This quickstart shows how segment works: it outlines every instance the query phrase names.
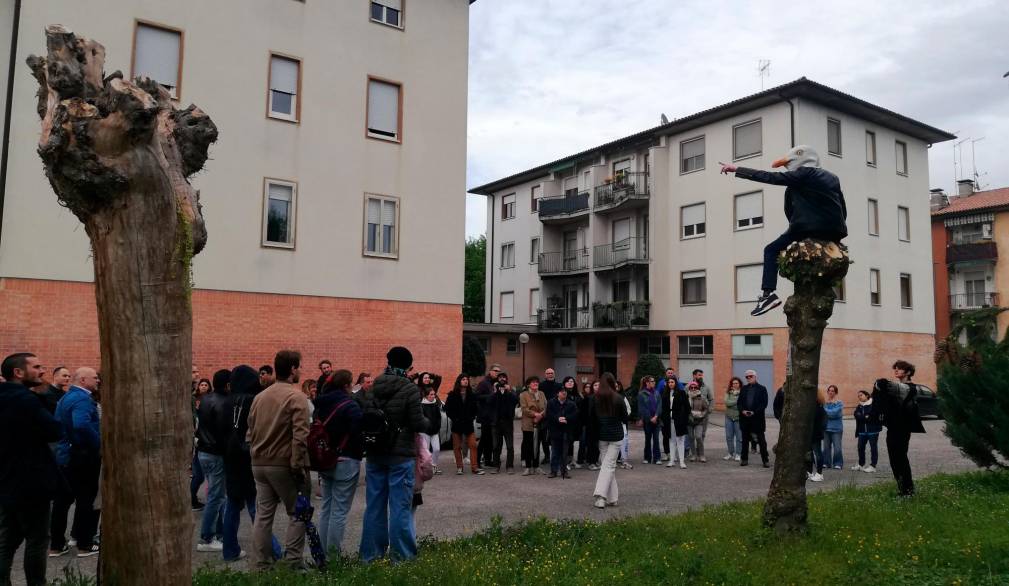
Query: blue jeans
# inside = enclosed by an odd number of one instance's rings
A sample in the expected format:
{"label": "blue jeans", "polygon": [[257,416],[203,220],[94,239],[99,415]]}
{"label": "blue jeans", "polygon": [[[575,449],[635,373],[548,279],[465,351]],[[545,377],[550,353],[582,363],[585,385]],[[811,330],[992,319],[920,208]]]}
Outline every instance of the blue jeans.
{"label": "blue jeans", "polygon": [[[256,497],[253,495],[246,499],[238,499],[228,498],[224,509],[223,532],[223,559],[227,561],[238,560],[241,550],[238,541],[238,530],[240,525],[241,513],[243,509],[247,509],[251,521],[255,521],[256,503]],[[275,559],[280,559],[282,555],[281,547],[277,539],[273,536],[272,543]]]}
{"label": "blue jeans", "polygon": [[878,445],[879,433],[869,435],[867,434],[860,434],[858,437],[858,456],[859,466],[865,466],[865,449],[867,443],[870,446],[871,450],[871,466],[876,467],[878,460]]}
{"label": "blue jeans", "polygon": [[225,499],[225,487],[224,464],[223,456],[216,455],[203,452],[198,452],[199,462],[208,483],[207,503],[203,511],[201,530],[201,539],[204,543],[208,543],[216,536],[220,534],[219,523]]}
{"label": "blue jeans", "polygon": [[202,469],[198,456],[198,452],[194,452],[191,465],[192,471],[192,475],[190,485],[191,500],[194,505],[198,500],[198,494],[199,488],[205,480],[205,476]]}
{"label": "blue jeans", "polygon": [[418,554],[412,510],[415,459],[386,459],[369,457],[366,466],[366,503],[359,554],[363,561],[369,562],[382,557],[391,546],[391,556],[394,561],[413,559]]}
{"label": "blue jeans", "polygon": [[741,454],[742,448],[741,440],[742,436],[741,428],[738,421],[733,421],[730,417],[725,417],[725,435],[727,447],[729,455],[735,456]]}
{"label": "blue jeans", "polygon": [[647,462],[660,462],[662,453],[660,449],[660,422],[652,423],[648,420],[644,420],[644,427],[645,440],[644,451],[643,461]]}
{"label": "blue jeans", "polygon": [[318,523],[321,542],[324,550],[328,552],[332,548],[339,555],[346,526],[346,521],[352,505],[359,479],[361,464],[359,460],[349,459],[339,462],[333,470],[320,471],[319,475],[322,483],[322,505]]}
{"label": "blue jeans", "polygon": [[843,467],[842,438],[843,431],[827,431],[824,433],[823,448],[823,452],[825,460],[825,465],[829,467]]}

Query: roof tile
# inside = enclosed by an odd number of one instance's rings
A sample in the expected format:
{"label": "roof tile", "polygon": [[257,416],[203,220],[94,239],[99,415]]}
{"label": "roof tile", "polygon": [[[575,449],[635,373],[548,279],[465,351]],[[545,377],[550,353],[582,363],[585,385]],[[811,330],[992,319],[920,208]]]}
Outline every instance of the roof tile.
{"label": "roof tile", "polygon": [[964,197],[951,202],[949,206],[932,212],[932,216],[947,216],[970,212],[974,212],[1003,207],[1009,207],[1009,187],[978,192],[968,197]]}

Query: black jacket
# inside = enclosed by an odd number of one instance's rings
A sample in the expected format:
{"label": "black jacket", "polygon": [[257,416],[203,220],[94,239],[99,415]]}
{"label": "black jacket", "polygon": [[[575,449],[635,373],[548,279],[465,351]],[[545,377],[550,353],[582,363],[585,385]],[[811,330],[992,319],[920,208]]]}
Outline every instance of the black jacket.
{"label": "black jacket", "polygon": [[780,421],[783,415],[784,399],[784,394],[783,387],[778,389],[773,400],[773,404],[772,408],[775,419]]}
{"label": "black jacket", "polygon": [[466,392],[464,399],[462,392],[453,390],[447,397],[445,405],[445,414],[451,419],[451,432],[459,434],[466,435],[474,433],[474,420],[478,414],[478,405],[477,400],[472,389]]}
{"label": "black jacket", "polygon": [[421,404],[424,415],[429,424],[428,428],[424,431],[425,434],[430,435],[439,435],[441,424],[441,415],[442,405],[440,401],[436,401],[433,403],[428,403],[422,402]]}
{"label": "black jacket", "polygon": [[41,394],[47,409],[51,414],[55,414],[56,408],[59,401],[65,394],[67,392],[54,385],[49,385],[46,391]]}
{"label": "black jacket", "polygon": [[495,388],[495,382],[497,381],[485,376],[477,386],[475,391],[478,407],[478,413],[477,420],[482,424],[488,424],[492,425],[496,418],[491,401]]}
{"label": "black jacket", "polygon": [[502,391],[495,390],[489,401],[493,415],[493,421],[494,425],[512,425],[515,419],[515,410],[518,405],[518,398],[512,390]]}
{"label": "black jacket", "polygon": [[[741,427],[745,427],[747,432],[762,432],[766,429],[765,412],[768,400],[768,395],[766,387],[758,383],[750,383],[743,386],[737,402],[737,407],[740,412],[740,419]],[[754,415],[748,416],[744,416],[743,411],[752,411]]]}
{"label": "black jacket", "polygon": [[881,417],[883,425],[891,432],[914,433],[926,433],[920,420],[920,416],[916,401],[917,392],[916,385],[912,383],[906,384],[900,383],[886,379],[878,379],[874,384],[872,396],[874,406]]}
{"label": "black jacket", "polygon": [[[371,392],[364,400],[364,410],[375,408],[383,410],[390,423],[400,429],[389,452],[382,455],[391,457],[416,458],[416,445],[413,433],[423,433],[429,426],[428,420],[424,417],[421,405],[421,396],[419,388],[407,378],[390,374],[383,374],[376,378]],[[369,455],[369,461],[374,459]]]}
{"label": "black jacket", "polygon": [[821,168],[809,167],[800,167],[794,171],[778,172],[770,172],[741,167],[736,170],[736,177],[767,184],[786,186],[784,197],[784,211],[789,223],[788,234],[815,234],[838,241],[847,236],[846,219],[846,206],[838,177],[832,173]]}
{"label": "black jacket", "polygon": [[61,424],[52,416],[37,395],[19,383],[8,382],[0,384],[0,504],[9,506],[49,501],[63,491],[63,481],[48,443],[59,441],[61,434]]}
{"label": "black jacket", "polygon": [[557,394],[562,385],[556,380],[547,380],[545,379],[540,382],[540,389],[544,394],[546,401],[549,403]]}
{"label": "black jacket", "polygon": [[[577,407],[571,399],[566,399],[563,404],[556,397],[548,402],[546,415],[548,428],[552,438],[556,434],[567,434],[569,440],[573,432],[573,428],[577,421]],[[565,417],[568,423],[564,424],[559,422],[559,417]]]}
{"label": "black jacket", "polygon": [[232,414],[231,403],[226,395],[215,391],[202,396],[197,413],[198,424],[196,432],[196,443],[197,451],[215,455],[225,455],[228,440],[232,427]]}
{"label": "black jacket", "polygon": [[823,440],[825,433],[827,417],[825,407],[818,403],[815,405],[812,435],[812,444],[815,445]]}
{"label": "black jacket", "polygon": [[611,442],[620,441],[624,438],[623,425],[627,423],[629,416],[622,396],[616,393],[615,398],[616,413],[612,415],[601,415],[598,408],[599,402],[594,397],[589,400],[588,422],[587,427],[594,440]]}
{"label": "black jacket", "polygon": [[257,493],[252,473],[252,463],[246,436],[248,429],[248,415],[253,399],[261,390],[257,371],[250,366],[242,365],[232,370],[230,382],[230,393],[227,397],[228,403],[227,413],[231,427],[224,455],[225,483],[227,496],[232,499],[245,499],[254,498]]}
{"label": "black jacket", "polygon": [[[344,456],[358,460],[363,459],[363,445],[360,426],[363,415],[360,405],[348,391],[341,389],[333,389],[318,397],[315,402],[314,419],[326,422],[326,427],[330,440],[338,446],[346,436],[346,442],[342,451]],[[338,412],[333,414],[338,407]]]}
{"label": "black jacket", "polygon": [[675,434],[678,437],[688,434],[688,429],[691,411],[690,402],[687,392],[678,386],[673,391],[673,396],[671,400],[670,416],[672,421]]}

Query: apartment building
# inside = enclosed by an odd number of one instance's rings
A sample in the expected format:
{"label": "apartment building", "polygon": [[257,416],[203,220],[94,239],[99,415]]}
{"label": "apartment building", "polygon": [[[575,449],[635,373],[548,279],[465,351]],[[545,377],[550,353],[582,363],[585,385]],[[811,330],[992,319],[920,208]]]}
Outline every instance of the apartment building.
{"label": "apartment building", "polygon": [[[973,180],[960,180],[957,186],[957,193],[948,196],[940,190],[932,190],[932,240],[934,263],[936,337],[940,339],[948,336],[953,328],[962,323],[962,317],[969,312],[982,309],[1003,307],[1005,302],[1000,295],[1009,285],[1009,263],[999,261],[999,248],[1003,253],[1003,259],[1009,254],[1006,248],[1009,244],[1009,187],[976,192]],[[1009,324],[1009,315],[1002,313],[997,318],[995,337],[1002,339]],[[961,339],[966,342],[967,330],[961,332]]]}
{"label": "apartment building", "polygon": [[[491,360],[512,363],[523,352],[515,338],[522,331],[533,336],[524,351],[529,372],[551,363],[562,374],[587,379],[612,370],[626,385],[640,353],[655,353],[683,374],[699,367],[719,389],[750,367],[771,390],[784,383],[788,329],[780,309],[757,318],[749,316],[758,295],[763,247],[788,227],[783,211],[783,188],[759,184],[719,174],[718,160],[764,169],[798,143],[818,149],[823,167],[839,175],[847,201],[849,236],[845,242],[855,263],[838,290],[838,301],[824,339],[820,382],[838,384],[848,404],[898,357],[917,363],[920,382],[934,382],[933,349],[935,326],[932,289],[932,254],[929,236],[928,146],[954,137],[948,133],[804,78],[470,189],[488,198],[487,325],[466,327],[486,345]],[[782,279],[778,294],[790,295],[792,284]]]}
{"label": "apartment building", "polygon": [[194,102],[211,116],[221,132],[204,171],[192,179],[200,192],[210,240],[194,261],[194,361],[205,373],[244,362],[255,366],[271,362],[275,351],[286,346],[303,351],[304,377],[314,375],[316,361],[329,357],[337,367],[374,371],[382,367],[390,344],[403,344],[413,349],[418,367],[446,373],[459,370],[461,345],[469,4],[469,0],[236,0],[156,2],[117,0],[23,2],[0,0],[0,62],[5,64],[0,90],[12,89],[12,100],[1,103],[10,120],[0,245],[0,352],[31,350],[48,365],[99,363],[92,265],[87,237],[76,219],[56,202],[35,149],[41,127],[35,110],[37,85],[24,63],[29,54],[45,54],[43,27],[54,22],[106,45],[106,72],[151,77],[167,88],[182,107]]}

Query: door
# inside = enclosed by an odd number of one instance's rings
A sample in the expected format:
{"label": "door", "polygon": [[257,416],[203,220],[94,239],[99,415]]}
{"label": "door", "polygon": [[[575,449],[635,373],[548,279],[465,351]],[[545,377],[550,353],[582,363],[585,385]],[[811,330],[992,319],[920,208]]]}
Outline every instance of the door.
{"label": "door", "polygon": [[986,282],[984,272],[973,272],[965,273],[965,307],[972,308],[979,308],[985,306],[985,288]]}
{"label": "door", "polygon": [[578,235],[577,231],[569,231],[564,233],[563,238],[563,243],[564,257],[563,266],[564,270],[572,270],[576,268],[577,258],[577,249]]}
{"label": "door", "polygon": [[768,416],[773,417],[773,399],[779,384],[774,378],[774,364],[772,359],[737,359],[733,359],[733,376],[737,376],[745,382],[745,371],[751,369],[757,373],[757,381],[768,389],[768,402],[766,412]]}
{"label": "door", "polygon": [[598,368],[597,372],[599,376],[606,372],[613,374],[615,378],[617,375],[617,359],[614,357],[597,357]]}
{"label": "door", "polygon": [[565,286],[564,290],[565,308],[565,322],[563,327],[572,328],[577,324],[577,320],[579,300],[579,288],[576,286]]}
{"label": "door", "polygon": [[569,376],[575,376],[576,374],[577,359],[574,357],[556,357],[554,363],[556,380],[560,381]]}

